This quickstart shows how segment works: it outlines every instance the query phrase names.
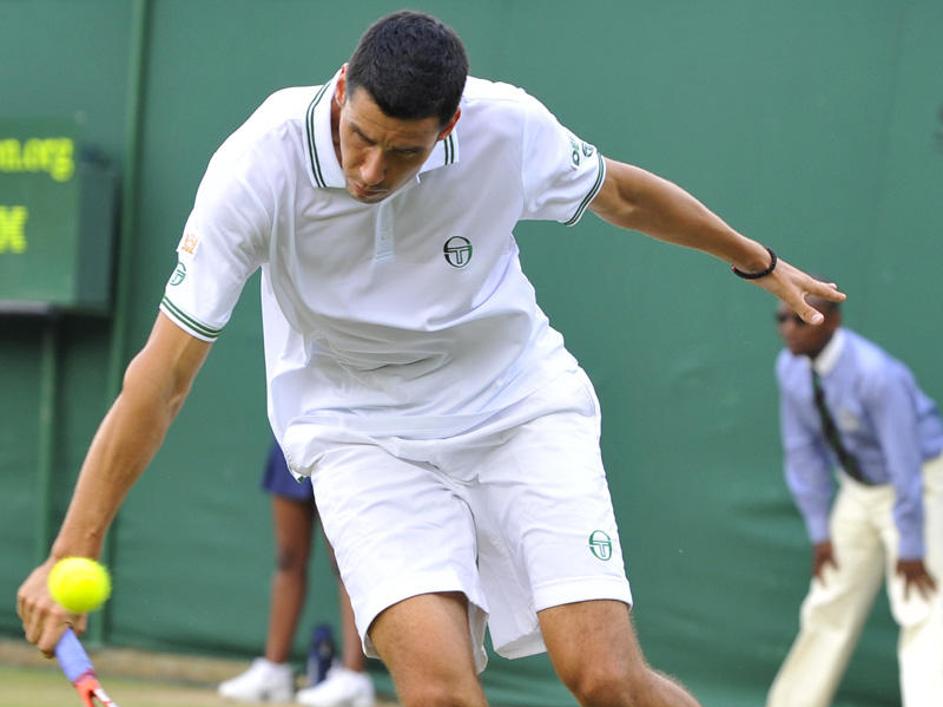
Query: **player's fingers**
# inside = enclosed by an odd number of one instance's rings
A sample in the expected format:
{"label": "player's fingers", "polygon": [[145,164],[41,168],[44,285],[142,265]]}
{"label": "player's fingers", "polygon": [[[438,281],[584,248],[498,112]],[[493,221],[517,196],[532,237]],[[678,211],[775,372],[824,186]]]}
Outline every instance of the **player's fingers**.
{"label": "player's fingers", "polygon": [[51,608],[51,600],[48,596],[48,592],[46,588],[46,577],[50,560],[32,571],[19,587],[17,593],[17,613],[23,623],[25,629],[34,624],[37,620],[41,620],[44,612]]}
{"label": "player's fingers", "polygon": [[807,302],[805,298],[805,292],[801,287],[791,283],[787,283],[781,287],[779,292],[772,290],[785,304],[803,319],[807,323],[815,325],[821,323],[824,319],[824,315]]}
{"label": "player's fingers", "polygon": [[47,621],[44,626],[43,631],[36,644],[46,657],[53,657],[55,648],[59,640],[70,624],[64,621]]}
{"label": "player's fingers", "polygon": [[41,636],[45,622],[45,613],[38,607],[33,606],[27,609],[23,625],[25,637],[28,643],[36,644]]}
{"label": "player's fingers", "polygon": [[47,611],[49,607],[36,598],[29,595],[21,590],[21,599],[19,609],[22,621],[25,637],[28,642],[35,644],[41,634]]}
{"label": "player's fingers", "polygon": [[22,588],[17,592],[16,611],[17,615],[22,622],[26,622],[28,613],[24,594]]}
{"label": "player's fingers", "polygon": [[70,617],[69,623],[76,635],[81,636],[86,632],[88,616],[84,614],[82,615],[75,615]]}
{"label": "player's fingers", "polygon": [[794,310],[807,324],[817,325],[824,321],[824,315],[819,311],[807,303],[803,302],[802,304],[796,304],[792,306]]}
{"label": "player's fingers", "polygon": [[809,295],[821,298],[828,301],[839,302],[844,301],[847,296],[838,289],[838,285],[833,282],[822,282],[810,277],[806,288]]}
{"label": "player's fingers", "polygon": [[27,605],[23,602],[18,602],[17,607],[17,613],[20,619],[24,636],[29,642],[29,627],[32,620],[32,613]]}
{"label": "player's fingers", "polygon": [[778,296],[806,322],[815,325],[821,323],[824,319],[824,314],[809,303],[808,298],[839,302],[847,298],[838,288],[836,283],[819,281],[788,263],[781,261],[781,271],[775,278],[762,285]]}
{"label": "player's fingers", "polygon": [[[68,614],[52,601],[46,602],[35,602],[29,614],[29,620],[24,624],[26,640],[40,648],[47,656],[51,656],[55,643],[64,631],[66,627],[73,624],[79,618]],[[50,648],[48,643],[50,634],[56,637]]]}
{"label": "player's fingers", "polygon": [[799,286],[794,286],[782,298],[790,308],[800,316],[806,323],[816,325],[820,323],[824,320],[824,315],[820,312],[806,300],[807,291]]}
{"label": "player's fingers", "polygon": [[32,576],[18,588],[16,607],[17,614],[25,626],[30,620],[37,608],[37,600],[34,592],[31,591],[32,581]]}

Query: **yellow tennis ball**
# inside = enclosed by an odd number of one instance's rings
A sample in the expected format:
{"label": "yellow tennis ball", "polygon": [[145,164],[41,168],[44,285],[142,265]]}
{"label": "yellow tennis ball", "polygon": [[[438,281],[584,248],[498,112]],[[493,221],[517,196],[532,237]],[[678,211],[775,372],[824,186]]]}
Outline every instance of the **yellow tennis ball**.
{"label": "yellow tennis ball", "polygon": [[108,599],[111,589],[111,583],[109,573],[103,565],[91,559],[83,557],[67,557],[57,562],[53,567],[48,577],[48,588],[53,599],[69,612],[83,614],[97,609]]}

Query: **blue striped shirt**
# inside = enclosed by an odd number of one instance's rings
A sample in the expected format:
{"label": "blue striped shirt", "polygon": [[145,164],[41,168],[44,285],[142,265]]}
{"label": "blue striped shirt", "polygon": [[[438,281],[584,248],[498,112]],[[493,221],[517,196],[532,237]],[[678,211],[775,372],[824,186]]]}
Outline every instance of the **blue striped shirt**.
{"label": "blue striped shirt", "polygon": [[920,390],[910,370],[875,344],[847,329],[839,329],[814,363],[807,356],[797,356],[784,349],[778,356],[776,370],[780,393],[780,424],[785,457],[785,479],[807,526],[810,539],[815,543],[829,539],[828,517],[835,486],[833,470],[839,467],[837,458],[824,437],[820,415],[814,403],[810,366],[814,365],[821,378],[827,406],[835,422],[846,450],[858,460],[864,479],[873,484],[892,484],[895,490],[894,519],[900,534],[899,554],[902,559],[916,559],[924,556],[922,485],[922,463],[943,452],[943,423],[935,403]]}

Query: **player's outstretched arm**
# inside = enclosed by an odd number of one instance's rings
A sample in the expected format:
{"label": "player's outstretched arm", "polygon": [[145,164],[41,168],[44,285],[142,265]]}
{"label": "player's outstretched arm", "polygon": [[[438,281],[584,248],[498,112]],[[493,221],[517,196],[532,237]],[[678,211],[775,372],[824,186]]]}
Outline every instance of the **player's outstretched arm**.
{"label": "player's outstretched arm", "polygon": [[[664,241],[704,251],[748,273],[762,272],[770,266],[771,256],[764,246],[738,233],[691,195],[673,183],[635,166],[606,159],[607,174],[602,187],[590,207],[599,216],[608,222],[621,227],[636,230]],[[832,302],[846,299],[833,283],[822,283],[780,259],[771,274],[751,281],[785,302],[807,322],[816,324],[822,321],[822,315],[805,300],[812,295]]]}
{"label": "player's outstretched arm", "polygon": [[131,487],[158,450],[170,424],[182,405],[212,344],[193,338],[160,313],[147,343],[127,367],[121,391],[96,433],[85,459],[65,518],[47,561],[34,570],[21,586],[17,595],[17,611],[22,621],[27,640],[50,656],[68,621],[80,629],[84,626],[84,618],[68,614],[51,599],[46,586],[47,576],[53,564],[62,557],[75,555],[97,558],[100,554],[106,532]]}

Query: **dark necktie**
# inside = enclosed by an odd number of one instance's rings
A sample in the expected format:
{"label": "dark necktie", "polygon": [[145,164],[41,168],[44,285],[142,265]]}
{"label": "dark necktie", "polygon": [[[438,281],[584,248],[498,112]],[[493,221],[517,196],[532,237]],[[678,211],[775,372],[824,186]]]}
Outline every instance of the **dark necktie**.
{"label": "dark necktie", "polygon": [[843,470],[855,480],[866,485],[870,485],[863,475],[857,460],[844,446],[838,429],[826,405],[820,377],[813,367],[812,372],[812,382],[815,404],[821,419],[823,432],[826,440],[836,455]]}

